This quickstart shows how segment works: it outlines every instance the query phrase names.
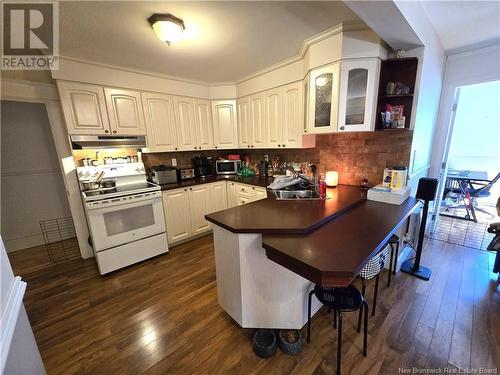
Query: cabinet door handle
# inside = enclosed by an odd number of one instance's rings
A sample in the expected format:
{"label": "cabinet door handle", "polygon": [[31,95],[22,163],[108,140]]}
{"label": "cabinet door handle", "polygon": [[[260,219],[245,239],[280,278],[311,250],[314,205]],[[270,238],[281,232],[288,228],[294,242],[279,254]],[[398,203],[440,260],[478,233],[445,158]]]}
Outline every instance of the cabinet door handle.
{"label": "cabinet door handle", "polygon": [[306,129],[304,129],[304,133],[307,133],[309,131]]}
{"label": "cabinet door handle", "polygon": [[118,132],[115,130],[113,130],[113,134],[116,134]]}
{"label": "cabinet door handle", "polygon": [[255,190],[255,187],[252,187],[253,190]]}
{"label": "cabinet door handle", "polygon": [[345,126],[341,126],[340,129],[341,130],[345,130]]}
{"label": "cabinet door handle", "polygon": [[190,188],[190,191],[192,191],[192,188]]}
{"label": "cabinet door handle", "polygon": [[176,148],[175,146],[175,150],[178,150],[177,146]]}
{"label": "cabinet door handle", "polygon": [[279,145],[278,143],[278,147],[281,147],[280,143]]}
{"label": "cabinet door handle", "polygon": [[249,145],[246,147],[250,148],[252,146]]}
{"label": "cabinet door handle", "polygon": [[285,144],[283,144],[282,147],[285,147]]}
{"label": "cabinet door handle", "polygon": [[215,146],[215,150],[216,149],[219,147]]}
{"label": "cabinet door handle", "polygon": [[105,130],[105,133],[109,133],[109,130]]}
{"label": "cabinet door handle", "polygon": [[187,188],[185,188],[184,191],[187,192]]}

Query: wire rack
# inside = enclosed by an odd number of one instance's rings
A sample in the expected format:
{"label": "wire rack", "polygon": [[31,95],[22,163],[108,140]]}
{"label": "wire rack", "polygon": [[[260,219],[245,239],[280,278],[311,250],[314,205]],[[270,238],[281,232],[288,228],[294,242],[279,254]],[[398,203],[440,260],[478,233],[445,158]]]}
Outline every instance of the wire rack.
{"label": "wire rack", "polygon": [[40,226],[48,256],[51,262],[55,263],[71,259],[79,258],[80,253],[73,221],[71,217],[65,217],[40,221]]}

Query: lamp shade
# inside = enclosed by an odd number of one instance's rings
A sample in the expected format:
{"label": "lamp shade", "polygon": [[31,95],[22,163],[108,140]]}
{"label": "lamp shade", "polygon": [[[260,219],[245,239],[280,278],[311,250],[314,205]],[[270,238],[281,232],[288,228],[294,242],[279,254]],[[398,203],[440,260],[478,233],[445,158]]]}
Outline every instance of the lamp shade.
{"label": "lamp shade", "polygon": [[152,27],[157,37],[168,45],[175,43],[181,39],[182,33],[185,28],[183,20],[174,16],[170,14],[153,14],[148,20]]}
{"label": "lamp shade", "polygon": [[338,172],[336,171],[328,171],[326,174],[325,179],[326,186],[335,187],[338,185]]}

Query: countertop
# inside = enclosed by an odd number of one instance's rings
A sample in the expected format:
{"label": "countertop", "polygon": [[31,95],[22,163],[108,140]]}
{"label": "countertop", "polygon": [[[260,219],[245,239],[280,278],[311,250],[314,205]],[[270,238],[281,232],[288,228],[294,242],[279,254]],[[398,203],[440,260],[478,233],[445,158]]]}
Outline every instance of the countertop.
{"label": "countertop", "polygon": [[309,233],[328,221],[366,200],[366,194],[360,188],[355,186],[340,185],[335,188],[327,188],[327,195],[332,198],[325,200],[277,200],[269,194],[268,198],[210,214],[204,216],[207,220],[234,233],[283,233],[304,234]]}
{"label": "countertop", "polygon": [[345,286],[349,285],[369,259],[385,246],[388,239],[420,204],[417,199],[410,197],[399,206],[386,203],[371,201],[364,201],[343,214],[331,220],[316,230],[306,235],[288,234],[284,235],[276,234],[264,234],[262,240],[267,257],[275,262],[313,282],[325,286]]}
{"label": "countertop", "polygon": [[235,175],[228,175],[226,176],[220,175],[218,176],[209,177],[202,179],[197,178],[193,179],[180,181],[176,183],[160,185],[162,190],[170,190],[188,187],[191,187],[197,185],[216,182],[221,181],[231,181],[253,185],[262,187],[266,187],[273,181],[273,177],[268,177],[268,178],[257,176],[247,177],[243,177]]}

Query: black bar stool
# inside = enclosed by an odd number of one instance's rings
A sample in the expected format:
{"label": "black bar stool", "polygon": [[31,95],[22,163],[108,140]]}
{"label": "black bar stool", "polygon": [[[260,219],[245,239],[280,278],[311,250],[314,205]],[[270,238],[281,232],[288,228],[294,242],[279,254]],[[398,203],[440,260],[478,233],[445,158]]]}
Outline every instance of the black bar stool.
{"label": "black bar stool", "polygon": [[[391,278],[391,273],[395,275],[396,271],[398,256],[400,239],[397,235],[393,234],[387,242],[391,248],[391,252],[389,268],[387,285],[388,287],[390,286]],[[395,247],[395,257],[394,254],[394,245]]]}
{"label": "black bar stool", "polygon": [[[337,374],[340,375],[341,371],[341,357],[342,335],[342,313],[355,311],[359,310],[361,315],[364,308],[364,330],[363,355],[367,357],[367,340],[368,318],[368,305],[362,294],[353,286],[334,288],[325,288],[315,284],[314,289],[309,293],[308,304],[307,342],[310,343],[311,317],[311,301],[312,295],[315,295],[321,303],[334,311],[334,328],[337,328],[337,314],[338,316],[338,327],[337,362]],[[359,319],[357,330],[361,332],[361,322]]]}

